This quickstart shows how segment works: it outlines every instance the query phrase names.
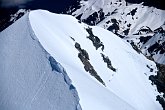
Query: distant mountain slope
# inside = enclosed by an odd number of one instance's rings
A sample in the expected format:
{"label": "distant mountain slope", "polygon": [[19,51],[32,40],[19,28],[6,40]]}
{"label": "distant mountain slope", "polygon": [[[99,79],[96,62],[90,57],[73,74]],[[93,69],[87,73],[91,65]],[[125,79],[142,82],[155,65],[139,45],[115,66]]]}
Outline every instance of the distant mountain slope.
{"label": "distant mountain slope", "polygon": [[151,6],[149,7],[153,6],[159,9],[161,9],[165,10],[164,4],[164,0],[126,0],[127,2],[132,3],[142,3],[143,1],[143,5],[147,6]]}
{"label": "distant mountain slope", "polygon": [[[154,35],[155,37],[155,31],[159,29],[165,22],[165,11],[163,10],[157,9],[153,7],[144,6],[141,4],[131,4],[127,2],[124,1],[126,0],[91,0],[85,1],[87,0],[81,0],[80,2],[80,6],[82,6],[78,9],[75,9],[74,6],[72,11],[72,7],[68,12],[82,21],[88,24],[92,25],[96,25],[104,28],[110,31],[111,31],[117,35],[122,38],[126,38],[127,41],[132,42],[141,50],[141,46],[147,45],[146,42],[142,42],[140,41],[148,40]],[[161,49],[161,54],[156,55],[153,57],[155,61],[160,63],[164,63],[165,55],[164,48]],[[158,45],[163,45],[155,40],[153,44],[158,43]],[[152,52],[151,51],[148,55],[148,56],[152,56]],[[152,48],[150,47],[154,45],[148,45],[149,47],[147,48]],[[146,51],[141,51],[145,53],[150,50],[148,50]],[[161,47],[157,46],[156,49]],[[162,59],[163,61],[158,60],[158,59]],[[164,39],[164,34],[162,36]],[[141,44],[140,46],[137,44]]]}
{"label": "distant mountain slope", "polygon": [[17,21],[12,25],[2,32],[0,34],[0,110],[81,110],[79,107],[79,99],[76,91],[65,71],[60,64],[53,59],[44,49],[39,42],[33,32],[30,26],[28,18],[29,14],[27,14]]}
{"label": "distant mountain slope", "polygon": [[49,53],[65,68],[68,74],[76,88],[78,92],[80,99],[80,103],[83,110],[101,110],[99,109],[107,110],[112,109],[117,110],[121,110],[125,109],[130,110],[158,110],[162,108],[157,101],[156,103],[156,96],[158,93],[155,88],[148,79],[149,76],[156,74],[157,71],[155,63],[150,61],[146,59],[143,54],[138,53],[126,42],[112,33],[102,28],[89,26],[83,23],[68,15],[60,15],[51,13],[47,11],[37,10],[30,13],[29,17],[32,28],[39,41],[44,48]]}
{"label": "distant mountain slope", "polygon": [[143,31],[142,33],[142,31],[133,35],[131,35],[125,38],[125,40],[130,41],[128,42],[133,42],[133,39],[135,39],[137,40],[134,40],[134,44],[138,46],[137,47],[141,50],[143,54],[152,58],[157,62],[161,64],[165,64],[165,29],[165,25],[163,25],[161,26],[155,30],[150,32],[147,32],[149,29],[143,28],[139,30],[148,30],[145,32]]}

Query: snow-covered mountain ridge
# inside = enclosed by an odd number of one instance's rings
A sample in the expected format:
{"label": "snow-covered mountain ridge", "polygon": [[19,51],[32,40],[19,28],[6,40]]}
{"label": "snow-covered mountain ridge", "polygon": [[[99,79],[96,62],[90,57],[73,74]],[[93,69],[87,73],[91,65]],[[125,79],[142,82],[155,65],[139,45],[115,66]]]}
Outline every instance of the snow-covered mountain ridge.
{"label": "snow-covered mountain ridge", "polygon": [[76,89],[75,89],[65,71],[62,66],[51,57],[45,50],[38,41],[30,25],[29,19],[29,15],[27,14],[24,16],[2,32],[0,34],[0,53],[1,57],[0,58],[1,62],[0,63],[0,110],[79,110],[79,100]]}
{"label": "snow-covered mountain ridge", "polygon": [[[144,6],[141,4],[131,4],[124,1],[126,0],[81,0],[80,3],[80,7],[79,9],[71,8],[68,12],[82,21],[91,25],[95,25],[100,26],[110,31],[111,31],[120,37],[127,40],[127,41],[131,43],[132,42],[140,49],[141,49],[144,54],[148,53],[147,56],[151,56],[157,62],[165,64],[164,63],[165,55],[165,51],[164,46],[162,43],[164,40],[164,35],[158,34],[162,36],[162,38],[156,38],[163,41],[161,43],[157,41],[153,40],[157,34],[155,31],[163,27],[163,26],[165,22],[165,11],[163,10],[157,9],[153,7]],[[160,50],[157,52],[152,52],[147,48],[153,48],[154,46],[154,50]],[[149,43],[152,42],[151,44]],[[148,49],[143,49],[146,48]]]}
{"label": "snow-covered mountain ridge", "polygon": [[[48,82],[52,84],[45,83],[40,85],[39,93],[38,91],[32,101],[26,98],[26,102],[32,102],[27,104],[32,104],[32,109],[39,109],[41,105],[49,110],[58,105],[57,99],[65,100],[66,103],[72,98],[65,99],[65,95],[56,92],[62,90],[64,85],[60,84],[57,86],[58,81],[64,81],[63,78],[58,80],[54,83],[56,76],[53,75],[50,70],[50,65],[53,71],[57,72],[61,75],[62,66],[65,69],[67,74],[72,81],[73,86],[69,85],[69,90],[76,89],[80,100],[79,101],[82,110],[110,110],[108,109],[117,110],[121,110],[125,109],[130,110],[161,110],[160,104],[156,101],[156,97],[158,94],[155,87],[151,85],[151,81],[147,79],[151,75],[155,75],[157,71],[155,63],[149,60],[142,54],[137,53],[131,46],[131,45],[121,39],[114,34],[102,28],[95,26],[89,26],[83,23],[81,23],[73,17],[68,15],[60,15],[41,10],[32,11],[21,18],[8,28],[1,33],[0,43],[1,51],[3,62],[0,63],[0,74],[3,79],[0,78],[1,85],[3,89],[0,90],[0,101],[0,109],[3,107],[8,106],[5,99],[6,98],[10,101],[9,105],[13,107],[5,110],[17,110],[23,103],[14,97],[21,96],[18,91],[20,90],[25,91],[28,89],[26,85],[27,84],[32,87],[34,86],[28,82],[31,78],[32,82],[34,79],[28,76],[23,75],[34,75],[38,78],[37,74],[33,72],[35,69],[39,70],[46,75],[50,74]],[[4,96],[5,92],[10,93],[11,88],[14,91],[10,96],[15,98]],[[35,42],[38,42],[43,49],[38,52],[38,48],[36,48]],[[29,63],[28,61],[32,53],[35,64],[30,59]],[[15,83],[10,83],[11,75],[14,76],[12,82],[17,82]],[[55,110],[62,110],[61,104]],[[52,57],[48,55],[42,54],[47,51]],[[46,55],[46,57],[39,57],[38,54]],[[74,108],[77,102],[69,106]],[[17,47],[22,47],[20,52],[19,49],[15,52]],[[23,89],[18,85],[22,85],[22,81],[24,84]],[[17,80],[16,76],[18,71],[18,77],[21,81]],[[17,84],[19,88],[13,88],[15,84]],[[32,49],[26,47],[31,47],[30,43],[34,46]],[[13,68],[6,65],[11,63]],[[75,95],[68,91],[70,96]],[[31,97],[35,94],[28,93]],[[26,31],[29,27],[32,31]],[[61,65],[58,68],[53,65]],[[9,70],[15,68],[14,72]],[[12,41],[15,41],[8,47]],[[19,58],[21,54],[21,59],[17,61]],[[57,103],[53,106],[51,104],[53,103]],[[20,34],[21,27],[23,29]],[[25,59],[27,63],[23,63]],[[6,86],[2,86],[4,82]],[[30,63],[32,66],[28,67]],[[59,63],[55,62],[56,59]],[[22,72],[19,72],[20,68]],[[46,68],[46,71],[42,70]],[[46,90],[51,92],[45,92]],[[31,39],[30,41],[26,39]],[[36,87],[39,87],[37,84]],[[18,39],[22,38],[22,40]],[[65,107],[64,103],[63,107]],[[16,100],[9,100],[14,99]]]}

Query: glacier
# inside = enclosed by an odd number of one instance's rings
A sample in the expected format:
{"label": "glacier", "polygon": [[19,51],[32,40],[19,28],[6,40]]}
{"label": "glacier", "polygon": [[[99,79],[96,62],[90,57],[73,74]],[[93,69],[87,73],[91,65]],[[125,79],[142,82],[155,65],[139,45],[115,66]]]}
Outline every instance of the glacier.
{"label": "glacier", "polygon": [[[131,45],[112,33],[100,27],[94,26],[90,26],[80,22],[80,21],[69,15],[55,14],[45,10],[34,10],[22,17],[12,25],[2,32],[0,34],[0,53],[1,57],[0,68],[0,109],[5,110],[20,110],[25,109],[36,110],[40,109],[57,110],[124,110],[122,109],[131,110],[162,110],[160,104],[156,101],[156,97],[159,93],[157,92],[156,87],[151,85],[151,81],[147,79],[151,75],[155,75],[157,71],[156,64],[148,59],[142,54],[137,53],[131,46]],[[94,36],[100,40],[104,46],[103,50],[100,48],[96,49],[91,41],[88,37],[91,34],[86,30],[90,28]],[[84,65],[86,62],[94,69],[98,76],[102,79],[105,84],[100,83],[97,78],[85,70]],[[80,51],[75,48],[76,43],[80,43],[81,50],[85,50],[89,56],[89,60],[82,61],[79,57]],[[105,55],[111,62],[116,71],[114,71],[108,68],[101,55]],[[151,67],[154,71],[149,71]]]}

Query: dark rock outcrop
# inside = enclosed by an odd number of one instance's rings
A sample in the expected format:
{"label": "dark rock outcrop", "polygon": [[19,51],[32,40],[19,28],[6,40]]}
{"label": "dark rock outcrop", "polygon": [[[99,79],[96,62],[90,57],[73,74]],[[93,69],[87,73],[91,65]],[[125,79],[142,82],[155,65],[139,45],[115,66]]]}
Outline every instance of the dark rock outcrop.
{"label": "dark rock outcrop", "polygon": [[105,83],[104,82],[95,70],[93,66],[91,64],[89,60],[90,60],[89,57],[89,56],[86,50],[82,49],[79,43],[76,42],[75,44],[75,48],[79,51],[78,56],[82,63],[83,63],[85,71],[88,72],[94,77],[101,83],[105,86]]}

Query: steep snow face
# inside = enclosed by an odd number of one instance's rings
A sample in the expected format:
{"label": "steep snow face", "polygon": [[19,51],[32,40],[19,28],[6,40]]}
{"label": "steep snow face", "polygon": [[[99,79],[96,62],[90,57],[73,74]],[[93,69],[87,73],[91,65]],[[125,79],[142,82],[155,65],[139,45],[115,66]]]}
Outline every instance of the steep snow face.
{"label": "steep snow face", "polygon": [[[141,49],[137,44],[142,43],[141,44],[141,46],[144,45],[148,45],[143,42],[141,43],[141,40],[149,39],[148,35],[149,36],[153,36],[154,35],[154,31],[164,24],[165,20],[165,12],[164,10],[160,10],[153,7],[144,6],[141,4],[130,4],[125,2],[125,0],[92,0],[84,1],[86,0],[81,0],[80,4],[81,8],[78,9],[70,12],[70,14],[71,14],[76,17],[82,21],[91,25],[96,25],[104,28],[110,31],[111,31],[117,35],[122,38],[130,39],[129,42],[133,42],[134,43]],[[154,57],[153,57],[155,61],[160,62],[165,62],[157,59],[165,59],[165,58],[164,54],[159,54]],[[141,34],[138,36],[134,34],[138,34],[136,33]],[[149,50],[145,50],[147,51],[142,51],[145,53]],[[155,47],[158,48],[160,47]]]}
{"label": "steep snow face", "polygon": [[77,90],[80,98],[80,103],[83,110],[121,110],[125,109],[130,110],[161,110],[161,107],[157,101],[156,103],[156,96],[158,93],[155,88],[148,79],[149,75],[156,74],[156,67],[154,63],[146,59],[143,55],[138,53],[126,42],[112,33],[102,28],[93,26],[89,26],[83,23],[81,23],[73,17],[68,15],[60,15],[51,13],[47,11],[37,10],[30,12],[29,17],[32,28],[39,41],[46,51],[52,55],[66,70]]}
{"label": "steep snow face", "polygon": [[11,26],[2,32],[0,34],[0,110],[79,110],[79,99],[76,91],[69,78],[64,70],[60,64],[53,59],[42,47],[38,41],[31,28],[29,23],[28,14],[17,21]]}

